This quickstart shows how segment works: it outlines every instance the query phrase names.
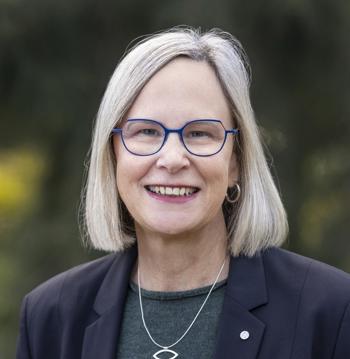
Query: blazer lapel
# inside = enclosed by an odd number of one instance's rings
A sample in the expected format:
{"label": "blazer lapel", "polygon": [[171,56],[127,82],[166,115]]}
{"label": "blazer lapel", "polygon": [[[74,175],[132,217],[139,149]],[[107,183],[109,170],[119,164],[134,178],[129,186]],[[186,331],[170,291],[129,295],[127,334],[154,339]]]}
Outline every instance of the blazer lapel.
{"label": "blazer lapel", "polygon": [[99,358],[108,359],[112,359],[116,358],[117,346],[125,301],[127,293],[130,274],[137,255],[136,245],[123,254],[117,256],[106,276],[96,297],[94,304],[95,317],[98,317],[85,329],[82,354],[82,359],[94,359]]}
{"label": "blazer lapel", "polygon": [[251,310],[267,303],[267,294],[263,264],[261,256],[258,255],[252,258],[243,257],[231,258],[228,281],[222,311],[219,323],[217,344],[214,359],[231,359],[235,357],[242,359],[253,359],[257,357],[260,345],[264,332],[265,324],[255,317]]}

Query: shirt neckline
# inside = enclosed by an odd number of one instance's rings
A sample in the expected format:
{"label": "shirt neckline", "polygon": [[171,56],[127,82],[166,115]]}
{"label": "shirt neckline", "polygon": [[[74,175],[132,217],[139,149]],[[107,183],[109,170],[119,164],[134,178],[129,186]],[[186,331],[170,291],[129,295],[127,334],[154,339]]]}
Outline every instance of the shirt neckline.
{"label": "shirt neckline", "polygon": [[[213,284],[206,286],[192,289],[183,291],[154,291],[143,289],[141,287],[141,294],[143,298],[151,299],[156,300],[175,300],[193,297],[208,294]],[[216,283],[214,287],[213,292],[220,288],[225,286],[227,283],[227,278],[223,280]],[[134,293],[138,294],[139,288],[137,284],[130,280],[129,285],[130,288]]]}

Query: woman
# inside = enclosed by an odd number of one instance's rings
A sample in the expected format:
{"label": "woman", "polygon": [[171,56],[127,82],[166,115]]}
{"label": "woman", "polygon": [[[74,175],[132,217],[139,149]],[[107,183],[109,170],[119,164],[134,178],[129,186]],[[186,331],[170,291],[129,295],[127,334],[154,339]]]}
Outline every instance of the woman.
{"label": "woman", "polygon": [[286,215],[266,163],[249,99],[249,72],[247,60],[239,43],[231,35],[215,30],[202,34],[190,28],[176,28],[145,39],[130,50],[117,67],[109,83],[98,113],[94,135],[86,194],[86,218],[87,232],[95,248],[116,253],[72,269],[51,279],[28,294],[23,301],[17,359],[140,358],[180,358],[339,359],[350,358],[350,280],[348,275],[336,269],[278,248],[287,236]]}

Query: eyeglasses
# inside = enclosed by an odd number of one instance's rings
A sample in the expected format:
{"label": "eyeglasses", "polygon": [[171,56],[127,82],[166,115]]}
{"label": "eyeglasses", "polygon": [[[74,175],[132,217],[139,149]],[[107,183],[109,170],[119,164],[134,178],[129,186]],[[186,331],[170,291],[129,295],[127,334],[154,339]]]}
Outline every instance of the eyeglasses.
{"label": "eyeglasses", "polygon": [[205,157],[214,155],[221,151],[226,141],[228,134],[238,135],[239,129],[234,129],[226,130],[220,120],[212,119],[200,119],[187,122],[182,128],[167,128],[161,123],[157,121],[149,119],[128,119],[125,123],[122,128],[114,128],[111,134],[121,134],[122,141],[126,149],[131,153],[138,156],[148,156],[159,152],[164,145],[170,133],[177,133],[182,143],[188,152],[194,155]]}

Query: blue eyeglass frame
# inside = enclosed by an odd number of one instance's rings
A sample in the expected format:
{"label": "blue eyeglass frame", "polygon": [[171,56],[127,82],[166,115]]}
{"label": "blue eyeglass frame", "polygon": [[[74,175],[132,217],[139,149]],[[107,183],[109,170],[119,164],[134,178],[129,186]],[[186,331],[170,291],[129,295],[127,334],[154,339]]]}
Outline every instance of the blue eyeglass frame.
{"label": "blue eyeglass frame", "polygon": [[[160,125],[164,131],[164,137],[163,141],[158,150],[150,154],[139,154],[129,150],[124,141],[123,135],[122,128],[112,128],[112,134],[121,134],[121,138],[124,146],[128,152],[134,155],[139,156],[150,156],[155,154],[159,152],[163,147],[167,140],[169,133],[177,133],[183,145],[187,151],[191,154],[195,156],[203,157],[207,157],[212,156],[220,152],[226,143],[227,135],[231,134],[235,135],[239,133],[239,129],[235,128],[228,130],[226,130],[224,126],[220,120],[214,119],[197,119],[186,122],[182,127],[178,128],[168,128],[164,126],[161,122],[155,120],[144,118],[133,118],[126,121],[127,122],[142,121],[146,121],[152,123]],[[183,131],[185,127],[192,123],[197,122],[204,122],[202,121],[220,123],[223,128],[225,132],[224,140],[221,146],[215,153],[207,155],[202,155],[191,152],[187,147],[184,141],[183,136]]]}

